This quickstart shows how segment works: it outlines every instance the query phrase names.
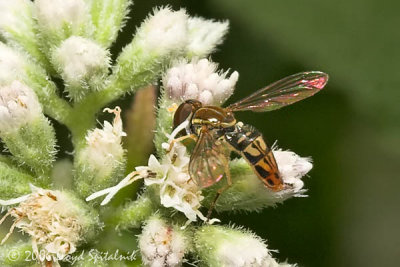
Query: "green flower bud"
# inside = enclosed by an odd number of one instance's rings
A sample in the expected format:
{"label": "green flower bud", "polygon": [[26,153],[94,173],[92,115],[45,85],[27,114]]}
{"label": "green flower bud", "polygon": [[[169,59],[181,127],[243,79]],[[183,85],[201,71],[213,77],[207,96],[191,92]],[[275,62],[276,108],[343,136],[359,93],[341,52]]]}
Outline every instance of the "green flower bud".
{"label": "green flower bud", "polygon": [[16,167],[12,165],[11,160],[3,161],[3,159],[0,163],[0,194],[1,198],[6,199],[18,197],[22,195],[28,194],[31,190],[29,184],[34,182],[34,178],[28,174]]}
{"label": "green flower bud", "polygon": [[158,78],[166,63],[173,57],[182,53],[186,44],[187,32],[187,16],[185,10],[173,11],[168,8],[154,9],[154,14],[149,16],[145,21],[138,29],[132,42],[125,47],[117,59],[117,63],[113,69],[113,75],[110,82],[113,86],[113,91],[116,88],[128,92],[150,84]]}
{"label": "green flower bud", "polygon": [[227,32],[229,28],[229,21],[220,22],[212,20],[208,20],[198,17],[188,19],[189,42],[187,46],[187,51],[188,57],[196,57],[200,58],[202,57],[206,57],[214,51],[218,45],[222,43]]}
{"label": "green flower bud", "polygon": [[8,86],[4,86],[0,88],[0,136],[6,145],[8,149],[14,156],[19,163],[28,166],[38,175],[49,174],[55,154],[55,135],[54,130],[47,119],[43,115],[41,107],[35,94],[30,88],[18,81],[14,81]]}
{"label": "green flower bud", "polygon": [[278,267],[289,266],[291,265],[277,263],[275,259],[273,259],[266,245],[262,239],[251,232],[240,229],[236,229],[220,226],[207,225],[199,228],[195,233],[194,237],[195,251],[199,258],[201,266],[216,267],[260,267],[264,266],[273,267]]}
{"label": "green flower bud", "polygon": [[116,40],[118,32],[123,28],[125,24],[125,20],[129,11],[129,7],[133,4],[131,0],[104,0],[100,1],[92,1],[91,11],[92,19],[94,26],[95,26],[94,39],[104,47],[109,47]]}
{"label": "green flower bud", "polygon": [[47,59],[40,48],[36,38],[36,23],[32,15],[33,7],[33,3],[28,0],[15,0],[11,1],[7,0],[0,0],[0,36],[2,36],[6,39],[7,43],[15,47],[21,48],[28,53],[47,70],[51,71],[51,67]]}
{"label": "green flower bud", "polygon": [[29,86],[36,94],[43,107],[45,113],[50,116],[59,121],[64,122],[66,117],[71,109],[67,102],[59,98],[57,94],[57,89],[54,83],[50,81],[44,69],[34,62],[26,55],[0,42],[0,86],[4,85],[7,86],[11,84],[14,80],[18,80]]}
{"label": "green flower bud", "polygon": [[141,195],[137,200],[128,202],[128,203],[118,209],[112,217],[113,217],[112,221],[116,224],[118,228],[123,230],[131,228],[140,228],[143,222],[155,212],[155,204],[147,195]]}
{"label": "green flower bud", "polygon": [[70,98],[76,101],[81,100],[85,95],[91,91],[100,91],[105,85],[105,81],[110,64],[110,57],[109,52],[91,40],[76,36],[72,36],[62,42],[60,46],[52,52],[52,61],[60,75],[64,80]]}
{"label": "green flower bud", "polygon": [[87,37],[91,37],[93,33],[94,28],[92,24],[89,7],[85,0],[72,0],[68,1],[60,0],[37,0],[34,2],[35,8],[35,13],[40,32],[40,37],[42,42],[42,48],[47,52],[58,46],[64,40],[73,35]]}

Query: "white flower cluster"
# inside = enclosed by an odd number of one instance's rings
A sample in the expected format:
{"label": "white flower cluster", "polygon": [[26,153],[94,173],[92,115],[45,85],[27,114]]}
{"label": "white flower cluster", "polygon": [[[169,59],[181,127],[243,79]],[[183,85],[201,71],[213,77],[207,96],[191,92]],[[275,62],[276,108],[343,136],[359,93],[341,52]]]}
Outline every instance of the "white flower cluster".
{"label": "white flower cluster", "polygon": [[[109,62],[109,53],[104,49],[94,42],[88,39],[82,37],[76,36],[72,36],[64,41],[61,45],[55,52],[56,57],[63,67],[63,72],[65,75],[66,82],[73,81],[89,74],[94,71],[98,68],[108,67]],[[107,66],[103,63],[108,63]]]}
{"label": "white flower cluster", "polygon": [[30,7],[32,3],[28,0],[12,0],[14,1],[6,0],[0,0],[0,31],[4,33],[11,31],[19,33],[23,32],[31,31],[26,26],[30,24],[25,22],[31,20]]}
{"label": "white flower cluster", "polygon": [[185,146],[179,143],[175,143],[171,149],[160,162],[152,155],[149,160],[148,166],[144,167],[138,167],[137,170],[141,172],[142,168],[147,168],[153,172],[157,173],[156,178],[145,178],[145,184],[148,186],[154,184],[160,184],[160,199],[163,206],[168,208],[172,207],[181,212],[191,221],[196,221],[198,217],[205,221],[206,219],[199,210],[201,206],[200,202],[203,200],[200,189],[192,180],[188,172],[190,157],[187,153]]}
{"label": "white flower cluster", "polygon": [[37,0],[33,3],[35,3],[38,22],[42,27],[49,29],[58,29],[64,26],[68,26],[73,32],[76,31],[76,28],[86,21],[88,17],[88,8],[84,0],[67,0],[69,1],[61,0]]}
{"label": "white flower cluster", "polygon": [[95,166],[95,169],[100,173],[106,173],[111,171],[115,160],[123,159],[124,151],[121,142],[122,137],[126,135],[122,127],[122,121],[120,115],[121,109],[117,107],[114,109],[103,109],[105,111],[116,114],[112,125],[108,121],[104,121],[104,126],[102,130],[97,128],[94,130],[89,132],[87,136],[86,135],[87,146],[81,153],[81,157],[91,166]]}
{"label": "white flower cluster", "polygon": [[[87,202],[103,195],[107,195],[101,205],[107,204],[116,193],[121,189],[139,179],[144,179],[146,186],[156,185],[160,185],[160,199],[163,206],[168,208],[172,207],[181,212],[189,219],[188,223],[192,221],[196,221],[198,217],[204,221],[208,219],[199,211],[200,203],[203,199],[200,188],[190,178],[188,171],[188,166],[190,158],[186,151],[186,147],[179,143],[175,143],[170,151],[159,162],[154,155],[151,155],[148,162],[148,166],[144,166],[136,167],[136,171],[130,174],[114,187],[104,189],[93,194],[86,198]],[[215,219],[209,222],[215,222]],[[168,147],[170,146],[165,143]]]}
{"label": "white flower cluster", "polygon": [[42,110],[37,98],[33,90],[25,85],[18,81],[14,81],[8,86],[4,86],[0,87],[0,132],[10,132],[18,130],[21,127],[37,118],[42,114]]}
{"label": "white flower cluster", "polygon": [[155,267],[168,267],[181,266],[181,265],[185,251],[188,247],[184,235],[177,230],[160,219],[156,217],[155,218],[151,218],[143,229],[139,241],[139,245],[142,257],[143,264],[146,266]]}
{"label": "white flower cluster", "polygon": [[209,61],[208,59],[201,59],[199,60],[193,60],[189,63],[185,61],[181,61],[174,64],[166,73],[163,79],[163,85],[169,97],[176,100],[183,101],[189,99],[197,99],[205,105],[222,105],[232,94],[239,75],[236,71],[234,72],[227,78],[228,72],[217,72],[217,64]]}
{"label": "white flower cluster", "polygon": [[290,185],[289,190],[295,195],[301,196],[301,194],[304,190],[303,191],[304,182],[300,179],[305,175],[311,170],[313,166],[310,158],[301,157],[295,153],[291,151],[284,151],[280,150],[273,150],[273,153],[283,180],[286,185]]}
{"label": "white flower cluster", "polygon": [[198,17],[188,19],[189,40],[188,47],[188,51],[194,55],[200,57],[208,55],[212,53],[216,46],[222,43],[223,39],[227,32],[229,27],[228,21],[222,22],[218,22],[211,20],[206,20],[202,18]]}
{"label": "white flower cluster", "polygon": [[161,53],[178,48],[184,49],[187,43],[187,22],[188,16],[185,10],[174,11],[169,8],[154,9],[154,15],[150,16],[136,34],[135,38],[139,41],[140,45],[147,51],[158,53]]}
{"label": "white flower cluster", "polygon": [[181,9],[176,12],[167,7],[153,9],[154,14],[148,17],[141,28],[137,31],[135,38],[139,45],[152,53],[161,53],[173,50],[183,52],[187,52],[188,57],[203,57],[208,55],[215,50],[216,46],[222,43],[223,39],[228,29],[228,22],[220,22],[194,17],[196,18],[189,17],[185,10]]}
{"label": "white flower cluster", "polygon": [[6,45],[0,42],[0,85],[7,85],[16,79],[20,76],[21,76],[21,71],[23,68],[24,63],[24,59],[17,53],[12,49]]}
{"label": "white flower cluster", "polygon": [[15,227],[20,229],[31,236],[34,253],[41,251],[46,251],[46,260],[58,260],[62,259],[67,255],[75,252],[78,244],[82,239],[82,230],[85,223],[82,215],[83,211],[78,207],[71,205],[71,201],[68,196],[60,191],[40,189],[32,186],[32,193],[28,195],[15,199],[18,201],[0,201],[2,205],[16,204],[20,200],[19,206],[10,209],[8,213],[0,220],[0,225],[9,214],[14,217],[15,221],[6,237],[2,240],[2,244],[5,242]]}
{"label": "white flower cluster", "polygon": [[62,42],[62,44],[54,51],[52,59],[54,63],[59,69],[59,71],[68,86],[77,87],[81,86],[86,87],[89,85],[94,89],[98,89],[102,84],[105,76],[107,75],[110,64],[110,57],[109,52],[93,41],[82,37],[73,36]]}

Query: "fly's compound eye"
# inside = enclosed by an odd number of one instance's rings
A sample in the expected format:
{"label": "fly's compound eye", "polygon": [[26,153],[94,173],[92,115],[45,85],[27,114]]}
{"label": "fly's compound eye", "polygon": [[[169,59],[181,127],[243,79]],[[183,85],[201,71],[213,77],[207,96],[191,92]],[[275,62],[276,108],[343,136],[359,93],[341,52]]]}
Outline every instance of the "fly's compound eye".
{"label": "fly's compound eye", "polygon": [[187,100],[178,107],[174,115],[173,126],[174,129],[186,120],[198,109],[202,106],[201,102],[200,102],[196,100]]}
{"label": "fly's compound eye", "polygon": [[186,120],[187,120],[190,115],[191,115],[193,111],[193,107],[191,104],[184,102],[186,103],[183,103],[179,106],[174,115],[174,119],[173,121],[174,125],[173,126],[174,129]]}

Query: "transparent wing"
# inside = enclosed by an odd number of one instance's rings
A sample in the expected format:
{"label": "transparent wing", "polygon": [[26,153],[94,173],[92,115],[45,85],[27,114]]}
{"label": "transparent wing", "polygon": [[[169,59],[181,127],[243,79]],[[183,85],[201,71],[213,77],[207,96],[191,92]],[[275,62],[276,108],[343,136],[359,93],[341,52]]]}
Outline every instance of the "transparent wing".
{"label": "transparent wing", "polygon": [[303,72],[286,77],[266,87],[259,90],[247,97],[227,107],[227,109],[234,111],[249,110],[257,112],[271,111],[289,105],[313,95],[322,89],[326,84],[328,80],[328,76],[326,73],[315,71]]}
{"label": "transparent wing", "polygon": [[208,187],[214,184],[223,178],[224,172],[229,160],[229,155],[230,151],[227,150],[226,146],[217,142],[215,135],[212,131],[205,130],[201,132],[201,133],[197,143],[191,156],[189,167],[189,173],[191,177],[198,186],[202,188]]}

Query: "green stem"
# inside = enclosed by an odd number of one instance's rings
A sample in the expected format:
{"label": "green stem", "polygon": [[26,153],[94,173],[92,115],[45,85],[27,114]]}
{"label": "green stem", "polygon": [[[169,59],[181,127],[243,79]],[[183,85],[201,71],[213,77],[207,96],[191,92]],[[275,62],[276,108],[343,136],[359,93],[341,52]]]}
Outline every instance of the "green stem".
{"label": "green stem", "polygon": [[153,83],[159,77],[160,69],[153,69],[148,67],[145,70],[134,73],[129,81],[123,79],[119,73],[113,74],[110,78],[108,86],[103,91],[94,92],[86,96],[85,99],[75,105],[69,115],[65,123],[72,132],[74,145],[78,148],[85,143],[84,137],[88,129],[95,127],[95,119],[96,113],[108,104],[118,99],[127,93],[134,93],[139,89]]}
{"label": "green stem", "polygon": [[57,88],[55,84],[50,81],[44,70],[35,64],[27,64],[25,69],[27,78],[25,82],[34,90],[38,98],[40,103],[43,105],[44,113],[49,116],[61,123],[66,125],[66,116],[70,113],[72,108],[67,101],[60,98],[57,94]]}
{"label": "green stem", "polygon": [[65,119],[65,124],[71,132],[72,136],[72,141],[75,151],[78,151],[85,146],[86,142],[85,137],[88,130],[95,127],[95,117],[96,111],[89,106],[85,107],[81,106],[79,107],[74,107],[71,112],[67,113],[67,117]]}
{"label": "green stem", "polygon": [[110,223],[116,225],[120,229],[139,228],[145,220],[153,214],[155,210],[154,204],[150,198],[145,195],[141,195],[137,200],[129,202],[128,204],[120,208],[114,213],[110,217]]}

